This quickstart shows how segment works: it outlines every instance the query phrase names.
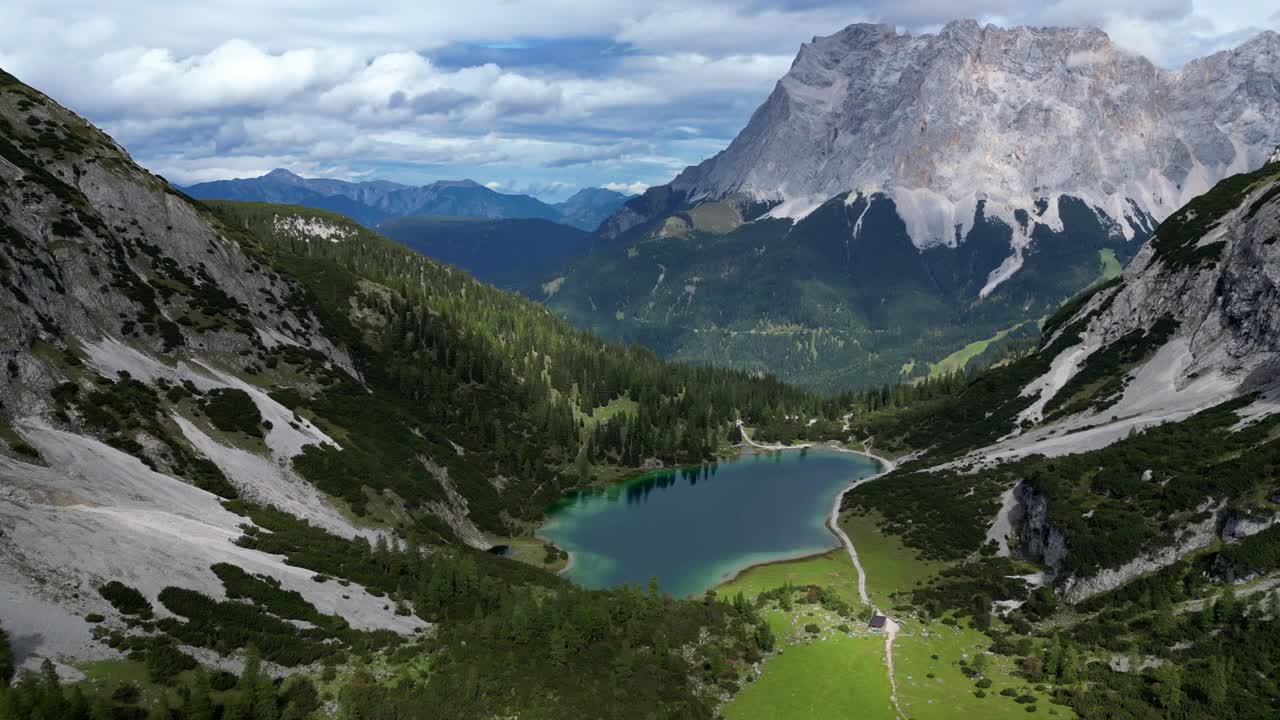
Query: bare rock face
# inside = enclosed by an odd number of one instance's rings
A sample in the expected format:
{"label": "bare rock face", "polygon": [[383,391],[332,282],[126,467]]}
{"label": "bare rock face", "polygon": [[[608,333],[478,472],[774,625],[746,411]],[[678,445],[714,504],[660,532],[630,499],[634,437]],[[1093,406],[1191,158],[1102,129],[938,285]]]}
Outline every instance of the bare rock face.
{"label": "bare rock face", "polygon": [[[281,558],[233,544],[247,520],[221,505],[229,493],[292,513],[340,536],[377,539],[378,531],[356,527],[318,491],[290,469],[303,446],[333,442],[325,434],[268,395],[273,388],[306,389],[319,386],[315,373],[295,372],[291,380],[275,352],[287,350],[317,365],[354,372],[349,353],[326,335],[297,282],[274,269],[257,245],[131,161],[124,149],[76,115],[0,70],[0,429],[0,624],[15,630],[18,661],[37,666],[41,657],[70,661],[114,656],[116,652],[96,642],[81,615],[94,613],[117,619],[97,587],[118,578],[154,601],[163,587],[178,586],[219,597],[224,587],[209,566],[229,561],[255,573],[269,575],[327,613],[340,613],[355,627],[415,631],[422,622],[396,615],[383,600],[354,587],[339,591],[314,582],[309,571],[286,565]],[[194,392],[237,390],[249,397],[263,422],[262,447],[251,451],[219,435],[188,405],[164,392],[180,386]],[[90,392],[135,382],[138,411],[116,411],[139,422],[92,422]],[[305,227],[320,241],[341,241],[329,228]],[[213,475],[223,476],[224,484],[199,481]],[[206,475],[192,471],[198,459]]]}
{"label": "bare rock face", "polygon": [[1015,498],[1021,510],[1020,519],[1016,524],[1016,531],[1019,543],[1018,552],[1020,556],[1038,561],[1048,567],[1056,569],[1068,552],[1067,543],[1065,534],[1048,520],[1048,499],[1034,488],[1024,483],[1019,483],[1015,491]]}
{"label": "bare rock face", "polygon": [[1116,231],[1130,237],[1153,219],[1161,219],[1226,176],[1260,166],[1280,140],[1280,35],[1267,31],[1236,49],[1191,62],[1177,72],[1160,69],[1144,58],[1115,47],[1103,31],[1087,28],[998,28],[969,20],[950,23],[935,35],[898,34],[892,26],[859,24],[803,45],[791,69],[725,152],[680,173],[669,188],[692,202],[716,200],[739,191],[780,205],[774,213],[796,217],[843,191],[882,192],[893,200],[917,247],[962,242],[983,200],[986,214],[1019,228],[1016,215],[1024,211],[1031,220],[1060,230],[1057,196],[1078,197],[1116,224]]}
{"label": "bare rock face", "polygon": [[[1208,225],[1203,236],[1193,239],[1190,248],[1210,254],[1202,261],[1185,263],[1160,247],[1174,230],[1167,224],[1131,261],[1117,290],[1099,295],[1076,315],[1089,320],[1082,341],[1099,349],[1132,330],[1149,328],[1162,318],[1172,318],[1180,327],[1174,339],[1185,343],[1186,351],[1179,360],[1176,382],[1179,386],[1214,374],[1241,390],[1266,388],[1280,377],[1280,240],[1280,165],[1267,164],[1227,198],[1230,188],[1220,187],[1213,192],[1233,208]],[[1192,205],[1175,215],[1174,220],[1194,217],[1205,210]]]}

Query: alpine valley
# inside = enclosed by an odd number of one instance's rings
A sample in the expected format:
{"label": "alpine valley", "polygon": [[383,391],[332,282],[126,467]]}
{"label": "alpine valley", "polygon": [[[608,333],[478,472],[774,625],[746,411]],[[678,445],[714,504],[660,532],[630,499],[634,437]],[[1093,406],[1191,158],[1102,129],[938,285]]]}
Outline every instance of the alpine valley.
{"label": "alpine valley", "polygon": [[789,72],[726,150],[629,202],[601,227],[594,253],[528,291],[574,323],[610,337],[639,341],[672,358],[777,374],[783,379],[825,392],[922,377],[1000,358],[1000,345],[1020,345],[1065,298],[1118,272],[1166,216],[1228,175],[1256,168],[1280,140],[1280,34],[1266,32],[1240,46],[1168,71],[1114,46],[1105,34],[1094,29],[981,27],[973,21],[956,21],[934,34],[897,33],[892,26],[859,24],[803,45]]}
{"label": "alpine valley", "polygon": [[[920,718],[1258,719],[1280,716],[1280,37],[1273,32],[1170,73],[1114,48],[1098,30],[981,27],[960,21],[931,36],[860,24],[805,46],[788,75],[727,151],[628,202],[584,242],[590,251],[550,278],[547,307],[394,242],[333,208],[194,198],[140,167],[116,141],[53,99],[0,70],[0,720],[192,720]],[[747,562],[672,546],[732,522],[754,487],[768,490],[746,516],[755,528]],[[595,588],[649,548],[658,572],[693,555],[701,565],[674,597],[660,583]],[[637,531],[636,517],[667,536],[610,555],[591,539]],[[556,314],[611,336],[655,345],[602,340]],[[861,393],[816,391],[901,381]]]}

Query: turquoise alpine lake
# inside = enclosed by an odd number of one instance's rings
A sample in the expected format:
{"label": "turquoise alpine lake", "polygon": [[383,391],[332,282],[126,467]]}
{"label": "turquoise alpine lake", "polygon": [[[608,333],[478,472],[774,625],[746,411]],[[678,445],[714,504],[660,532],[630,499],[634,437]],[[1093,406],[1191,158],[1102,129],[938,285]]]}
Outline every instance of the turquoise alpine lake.
{"label": "turquoise alpine lake", "polygon": [[645,586],[656,577],[662,590],[675,596],[698,595],[751,565],[812,554],[837,547],[840,543],[825,525],[834,500],[850,483],[881,471],[880,462],[866,456],[818,448],[749,455],[696,468],[649,473],[609,487],[569,493],[550,509],[539,534],[572,554],[572,562],[564,574],[569,580],[588,588],[603,588],[626,584]]}

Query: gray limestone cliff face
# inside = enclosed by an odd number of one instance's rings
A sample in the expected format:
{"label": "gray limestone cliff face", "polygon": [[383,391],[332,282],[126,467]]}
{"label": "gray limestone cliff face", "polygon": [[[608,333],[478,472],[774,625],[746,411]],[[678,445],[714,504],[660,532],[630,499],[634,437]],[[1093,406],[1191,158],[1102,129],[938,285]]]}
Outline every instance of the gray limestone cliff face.
{"label": "gray limestone cliff face", "polygon": [[[963,238],[981,201],[985,214],[1015,227],[1017,211],[1025,211],[1035,224],[1059,225],[1053,211],[1058,196],[1078,197],[1111,219],[1127,237],[1149,216],[1160,220],[1222,178],[1260,166],[1280,141],[1280,35],[1267,31],[1237,48],[1191,62],[1177,72],[1160,69],[1146,59],[1115,47],[1104,32],[1089,28],[1000,28],[967,20],[950,23],[936,34],[897,33],[891,25],[856,24],[802,46],[791,68],[725,151],[682,172],[669,186],[693,202],[719,199],[739,191],[764,201],[794,204],[788,215],[846,191],[883,192],[893,199],[917,247],[955,242],[957,225]],[[647,215],[639,203],[620,213],[613,229]],[[1036,207],[1041,198],[1049,200],[1047,213]]]}
{"label": "gray limestone cliff face", "polygon": [[[63,379],[55,363],[29,350],[42,341],[70,338],[83,345],[107,338],[121,338],[143,352],[170,355],[173,361],[216,362],[242,370],[248,355],[284,343],[317,351],[333,363],[350,369],[352,360],[321,333],[318,319],[308,311],[296,310],[289,301],[298,287],[252,255],[202,210],[178,194],[163,181],[135,165],[125,150],[80,118],[33,91],[9,89],[0,94],[0,118],[27,118],[0,127],[0,219],[0,357],[16,362],[19,372],[0,379],[0,402],[34,413],[46,409],[50,387]],[[216,304],[222,316],[203,324],[191,318],[211,315]]]}
{"label": "gray limestone cliff face", "polygon": [[1179,362],[1176,381],[1180,387],[1201,376],[1215,375],[1238,387],[1237,392],[1266,388],[1280,378],[1280,165],[1267,165],[1276,171],[1248,188],[1238,199],[1238,205],[1211,226],[1197,246],[1223,243],[1216,261],[1183,266],[1172,264],[1157,249],[1160,233],[1140,250],[1124,271],[1122,283],[1116,290],[1098,294],[1076,314],[1075,319],[1089,318],[1081,342],[1091,347],[1103,347],[1135,329],[1150,329],[1160,318],[1169,317],[1179,322],[1175,338],[1186,342],[1187,355]]}
{"label": "gray limestone cliff face", "polygon": [[1223,510],[1220,516],[1220,523],[1218,534],[1225,542],[1235,542],[1266,530],[1280,523],[1280,514],[1234,509]]}
{"label": "gray limestone cliff face", "polygon": [[1048,520],[1048,498],[1026,482],[1018,484],[1014,491],[1018,509],[1013,522],[1018,541],[1018,554],[1022,557],[1039,562],[1054,570],[1058,568],[1068,552],[1065,534]]}
{"label": "gray limestone cliff face", "polygon": [[[1056,591],[1066,602],[1077,603],[1099,594],[1115,589],[1137,577],[1157,571],[1176,562],[1190,553],[1208,547],[1218,541],[1234,543],[1280,524],[1280,515],[1252,513],[1232,508],[1224,508],[1208,513],[1206,518],[1182,528],[1172,544],[1151,549],[1118,567],[1104,568],[1087,575],[1059,577],[1055,585]],[[1014,493],[1019,507],[1013,516],[1013,526],[1018,540],[1017,555],[1042,564],[1056,574],[1070,551],[1070,538],[1049,520],[1049,499],[1027,483],[1019,483]],[[1211,568],[1215,575],[1229,582],[1246,581],[1230,563],[1219,557]]]}
{"label": "gray limestone cliff face", "polygon": [[[290,469],[303,446],[334,442],[322,431],[269,396],[268,389],[317,389],[325,377],[308,371],[313,364],[351,369],[351,356],[325,335],[299,284],[275,269],[255,241],[227,226],[134,162],[118,144],[54,101],[0,71],[0,621],[20,639],[20,661],[40,656],[75,661],[118,654],[94,641],[83,614],[103,613],[108,627],[123,627],[96,587],[118,578],[154,601],[164,587],[179,586],[222,598],[224,585],[209,567],[229,561],[253,573],[271,576],[325,613],[341,614],[353,627],[414,632],[423,622],[394,614],[385,601],[354,586],[340,590],[313,582],[312,573],[233,542],[248,520],[223,508],[221,497],[199,487],[186,467],[195,458],[220,471],[238,496],[276,507],[338,535],[376,539],[380,531],[355,527],[329,500]],[[96,374],[111,381],[124,376],[158,391],[156,410],[137,399],[140,417],[155,414],[156,424],[121,422],[118,431],[129,443],[103,442],[107,433],[87,418],[85,401],[57,408],[52,391],[61,386],[84,399]],[[162,391],[183,383],[198,392],[228,387],[246,392],[262,419],[262,444],[252,450],[235,445]],[[282,345],[305,349],[308,370],[296,371],[273,355]]]}

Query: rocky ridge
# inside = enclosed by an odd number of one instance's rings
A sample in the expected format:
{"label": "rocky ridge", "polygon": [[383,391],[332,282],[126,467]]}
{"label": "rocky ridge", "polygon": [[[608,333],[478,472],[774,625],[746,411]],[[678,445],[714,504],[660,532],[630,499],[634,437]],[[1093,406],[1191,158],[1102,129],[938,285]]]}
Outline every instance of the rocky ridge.
{"label": "rocky ridge", "polygon": [[[132,162],[122,147],[52,100],[0,71],[0,359],[0,610],[0,623],[24,630],[15,639],[19,657],[93,658],[115,654],[91,638],[93,627],[77,616],[115,613],[97,589],[105,580],[122,580],[153,600],[163,587],[177,585],[220,599],[223,585],[209,567],[228,561],[279,582],[326,613],[339,613],[356,628],[387,628],[409,633],[424,623],[399,615],[358,586],[341,593],[312,581],[312,572],[286,565],[282,558],[233,544],[249,521],[221,504],[229,496],[279,508],[339,536],[375,539],[382,533],[354,525],[338,507],[292,469],[291,461],[306,446],[338,445],[338,441],[278,402],[269,390],[316,390],[332,376],[356,375],[348,351],[325,335],[299,284],[276,271],[258,245]],[[252,418],[244,432],[225,429],[209,404],[225,395],[244,399],[236,414]]]}
{"label": "rocky ridge", "polygon": [[[1054,360],[1054,368],[1022,390],[1024,395],[1039,399],[1020,416],[1022,427],[996,445],[971,455],[982,464],[1039,455],[1051,456],[1088,451],[1109,445],[1145,428],[1181,420],[1233,398],[1251,399],[1238,411],[1237,430],[1280,412],[1280,314],[1280,164],[1269,162],[1257,171],[1227,179],[1171,216],[1133,260],[1117,283],[1096,292],[1041,343],[1046,348],[1062,338],[1074,339]],[[1232,496],[1211,497],[1200,510],[1203,519],[1182,529],[1174,545],[1154,547],[1122,566],[1107,568],[1093,576],[1060,578],[1060,592],[1073,603],[1115,588],[1133,578],[1167,566],[1216,542],[1234,543],[1273,527],[1280,519],[1275,509],[1242,511]],[[1080,392],[1073,379],[1114,346],[1140,334],[1161,338],[1133,364],[1116,369],[1124,378],[1116,395],[1097,399],[1101,404],[1066,417],[1050,417],[1045,408],[1060,393]],[[1017,536],[1016,551],[1055,570],[1070,551],[1072,539],[1048,519],[1048,498],[1021,482],[1013,489],[1017,503],[1007,511]],[[1159,325],[1175,328],[1166,335],[1151,332]],[[1147,471],[1143,483],[1160,482]]]}
{"label": "rocky ridge", "polygon": [[891,199],[917,248],[964,243],[980,214],[1015,229],[1006,261],[992,271],[982,297],[1020,269],[1037,224],[1062,232],[1058,198],[1078,198],[1123,237],[1146,234],[1157,222],[1225,177],[1259,166],[1280,140],[1280,34],[1265,32],[1237,48],[1193,61],[1173,72],[1115,46],[1104,32],[1091,28],[1002,28],[966,20],[949,23],[936,34],[899,33],[890,25],[857,24],[803,45],[791,68],[729,147],[623,208],[600,229],[609,238],[673,209],[741,196],[772,205],[771,216],[801,218],[833,196],[849,191]]}

